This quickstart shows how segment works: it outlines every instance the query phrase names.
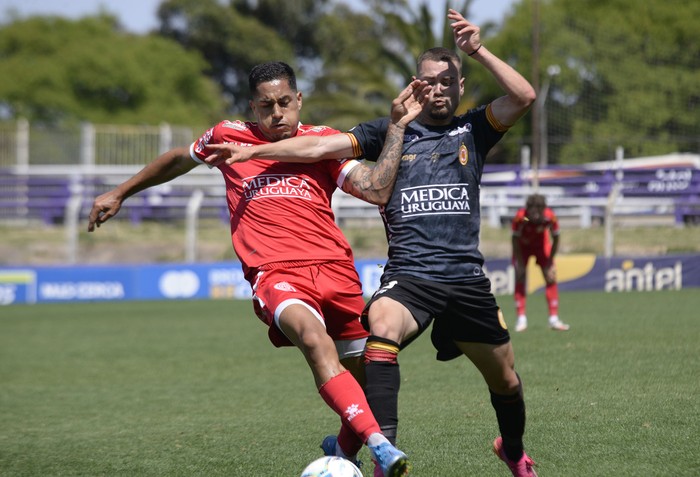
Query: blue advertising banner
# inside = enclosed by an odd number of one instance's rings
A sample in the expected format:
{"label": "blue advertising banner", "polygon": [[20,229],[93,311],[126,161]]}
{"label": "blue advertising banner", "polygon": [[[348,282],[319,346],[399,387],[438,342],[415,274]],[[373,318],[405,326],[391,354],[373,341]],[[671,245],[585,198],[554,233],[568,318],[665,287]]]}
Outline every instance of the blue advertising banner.
{"label": "blue advertising banner", "polygon": [[[251,297],[250,285],[244,279],[239,262],[220,262],[205,264],[168,264],[146,265],[0,268],[0,305],[58,302],[183,299],[238,299]],[[631,292],[700,287],[700,255],[685,255],[654,257],[618,257],[607,259],[589,255],[565,255],[556,257],[561,291],[594,290],[609,292]],[[484,268],[491,281],[494,295],[508,295],[514,292],[514,271],[509,259],[487,260]],[[369,297],[379,286],[385,259],[364,259],[355,262],[363,287],[364,294]],[[543,288],[544,282],[540,270],[531,262],[528,268],[528,292],[533,293]]]}
{"label": "blue advertising banner", "polygon": [[0,268],[0,304],[58,302],[124,300],[141,300],[227,298],[246,298],[251,296],[250,287],[244,279],[238,262],[211,264],[175,264],[153,265],[95,266],[16,268]]}
{"label": "blue advertising banner", "polygon": [[[555,257],[560,291],[568,291],[595,290],[608,292],[643,291],[700,287],[700,256],[696,255],[652,257],[618,257],[607,259],[590,254],[564,255]],[[497,295],[513,295],[515,285],[514,270],[510,260],[506,259],[486,260],[484,270],[491,281],[493,293]],[[381,276],[381,266],[374,261],[360,260],[356,264],[366,294],[378,288]],[[544,279],[532,256],[531,261],[528,265],[527,278],[528,293],[532,293],[544,288]]]}
{"label": "blue advertising banner", "polygon": [[[557,256],[555,260],[560,291],[577,291],[586,290],[610,292],[621,292],[667,290],[678,290],[691,287],[700,287],[700,256],[694,255],[683,256],[643,257],[617,257],[606,259],[589,254]],[[509,260],[490,260],[485,265],[485,269],[492,282],[492,290],[497,295],[514,293],[514,270]],[[532,293],[544,288],[544,279],[539,268],[535,265],[533,257],[527,269],[527,285],[528,293]]]}

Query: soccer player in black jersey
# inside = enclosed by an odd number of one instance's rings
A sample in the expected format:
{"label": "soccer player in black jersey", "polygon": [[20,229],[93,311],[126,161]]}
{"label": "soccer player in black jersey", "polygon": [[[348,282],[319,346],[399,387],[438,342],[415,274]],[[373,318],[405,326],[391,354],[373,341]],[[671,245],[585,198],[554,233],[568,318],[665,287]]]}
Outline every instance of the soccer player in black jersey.
{"label": "soccer player in black jersey", "polygon": [[[398,421],[398,397],[400,381],[398,353],[432,324],[431,339],[437,351],[437,360],[447,361],[465,354],[486,379],[500,432],[493,444],[494,453],[506,463],[514,476],[536,476],[532,460],[524,451],[525,409],[521,379],[515,370],[514,355],[507,326],[483,269],[484,258],[479,250],[480,208],[479,186],[486,155],[512,125],[525,114],[535,100],[535,91],[525,78],[481,44],[479,29],[452,8],[448,13],[457,46],[491,73],[506,94],[489,103],[456,117],[455,112],[464,91],[460,57],[452,50],[441,48],[426,50],[417,61],[417,78],[428,82],[433,87],[427,103],[416,120],[406,126],[401,162],[391,199],[380,210],[386,228],[389,250],[380,286],[365,308],[362,319],[370,334],[365,348],[366,380],[365,390],[370,406],[386,436],[395,440]],[[208,159],[210,163],[243,161],[251,157],[295,161],[307,161],[331,157],[362,157],[374,161],[382,149],[389,119],[383,118],[358,125],[346,134],[308,138],[296,138],[248,148],[224,147]],[[337,454],[342,455],[347,447],[340,438],[335,446]],[[375,477],[383,475],[375,466]]]}

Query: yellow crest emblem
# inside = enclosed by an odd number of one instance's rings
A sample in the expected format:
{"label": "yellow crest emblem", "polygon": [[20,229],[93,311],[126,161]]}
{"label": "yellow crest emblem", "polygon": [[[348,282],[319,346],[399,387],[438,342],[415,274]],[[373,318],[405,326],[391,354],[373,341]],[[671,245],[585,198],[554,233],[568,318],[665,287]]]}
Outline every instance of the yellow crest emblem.
{"label": "yellow crest emblem", "polygon": [[499,306],[498,313],[498,318],[500,326],[505,330],[509,329],[508,328],[505,319],[504,315]]}
{"label": "yellow crest emblem", "polygon": [[467,147],[463,144],[460,146],[459,153],[459,160],[462,165],[467,165],[469,159],[469,155]]}

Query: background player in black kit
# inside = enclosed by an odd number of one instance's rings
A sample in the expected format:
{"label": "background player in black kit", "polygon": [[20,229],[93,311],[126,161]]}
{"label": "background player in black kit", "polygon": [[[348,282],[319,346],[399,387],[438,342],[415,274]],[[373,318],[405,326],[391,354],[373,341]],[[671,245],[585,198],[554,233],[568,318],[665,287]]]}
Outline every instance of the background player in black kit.
{"label": "background player in black kit", "polygon": [[[525,408],[521,381],[514,368],[514,355],[507,327],[482,267],[484,260],[479,250],[480,211],[479,186],[486,155],[512,125],[525,114],[535,99],[535,92],[527,80],[480,43],[479,27],[470,23],[453,9],[448,14],[458,47],[488,70],[507,94],[459,117],[454,114],[464,90],[460,58],[454,51],[435,47],[423,53],[417,63],[417,77],[433,86],[428,102],[419,116],[405,130],[402,160],[392,195],[388,204],[380,209],[386,228],[389,252],[380,286],[365,309],[362,319],[371,332],[365,350],[367,398],[384,434],[395,440],[398,418],[398,396],[400,381],[398,352],[433,324],[431,336],[439,360],[449,360],[464,354],[475,364],[487,383],[501,434],[493,443],[494,451],[508,466],[514,476],[535,476],[534,463],[524,451]],[[286,140],[245,150],[229,148],[210,160],[234,162],[254,157],[282,160],[305,160],[343,152],[350,156],[375,160],[382,148],[388,122],[383,118],[358,125],[345,135]],[[324,452],[342,454],[344,446],[331,437],[324,444]],[[382,474],[375,468],[375,477]]]}

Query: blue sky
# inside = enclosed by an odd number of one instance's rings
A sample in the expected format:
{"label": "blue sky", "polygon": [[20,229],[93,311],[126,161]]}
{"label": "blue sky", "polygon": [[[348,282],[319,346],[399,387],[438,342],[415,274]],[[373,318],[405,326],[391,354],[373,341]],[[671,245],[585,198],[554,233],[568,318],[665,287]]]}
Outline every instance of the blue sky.
{"label": "blue sky", "polygon": [[[8,19],[8,11],[13,10],[23,17],[31,15],[42,14],[58,15],[75,18],[94,14],[102,10],[115,14],[128,30],[138,33],[146,32],[156,26],[156,9],[162,0],[12,0],[0,0],[0,23],[5,23]],[[471,9],[473,15],[471,20],[479,26],[487,21],[499,21],[515,0],[473,0]],[[439,0],[429,0],[430,4],[433,9],[433,16],[441,16],[444,2]],[[420,0],[409,0],[414,4],[419,4]],[[349,4],[360,3],[352,0],[347,0]]]}

